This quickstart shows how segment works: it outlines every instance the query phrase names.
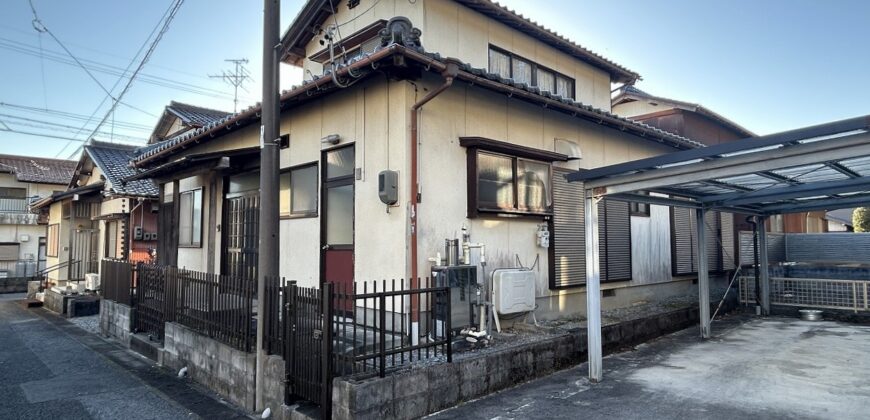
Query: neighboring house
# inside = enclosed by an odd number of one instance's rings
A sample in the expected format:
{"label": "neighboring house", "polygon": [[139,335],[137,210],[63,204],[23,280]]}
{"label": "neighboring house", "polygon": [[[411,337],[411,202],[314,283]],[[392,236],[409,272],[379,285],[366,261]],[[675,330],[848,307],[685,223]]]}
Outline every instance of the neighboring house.
{"label": "neighboring house", "polygon": [[64,189],[75,167],[75,161],[9,155],[0,155],[0,277],[7,277],[31,275],[38,269],[45,268],[46,236],[46,226],[37,213],[30,213],[29,206],[30,202],[39,198],[48,196],[57,191]]}
{"label": "neighboring house", "polygon": [[[611,113],[610,83],[632,83],[640,76],[488,0],[347,2],[307,1],[283,38],[283,62],[303,68],[307,81],[281,94],[280,274],[309,287],[328,281],[349,285],[356,281],[429,276],[432,258],[466,226],[473,242],[486,243],[487,271],[520,265],[534,268],[538,316],[551,317],[585,312],[584,227],[581,202],[582,186],[564,182],[565,173],[701,146],[698,142]],[[254,107],[143,150],[131,163],[144,172],[128,179],[153,178],[161,188],[159,263],[210,272],[256,278],[258,236],[260,108]],[[605,307],[628,305],[667,294],[694,292],[691,276],[673,278],[669,208],[608,201],[602,204],[602,279],[608,292]],[[333,65],[323,39],[332,22],[345,22],[333,51],[346,51]],[[379,174],[386,170],[397,176],[396,199],[379,199]],[[721,252],[711,252],[712,270],[727,268]],[[542,246],[537,238],[540,230],[552,232],[550,247]],[[726,218],[715,217],[710,228],[718,233]],[[711,247],[719,250],[714,234]]]}
{"label": "neighboring house", "polygon": [[92,142],[85,146],[71,179],[67,179],[67,189],[33,203],[32,208],[48,213],[48,265],[57,268],[46,275],[51,283],[62,284],[66,281],[79,281],[85,279],[85,274],[99,272],[99,261],[103,258],[116,258],[134,261],[150,261],[152,252],[156,247],[157,220],[156,209],[157,187],[151,180],[124,182],[123,179],[137,172],[128,165],[136,146],[97,142]]}
{"label": "neighboring house", "polygon": [[[614,113],[700,142],[709,146],[757,136],[754,133],[723,116],[701,105],[653,95],[631,85],[620,87],[612,101]],[[817,233],[827,231],[824,212],[805,212],[770,216],[767,227],[768,231],[784,233]],[[751,230],[750,226],[739,217],[735,224],[736,230]],[[745,183],[762,183],[771,181],[763,179],[743,179],[738,181]],[[801,174],[784,174],[768,173],[776,181],[788,176]]]}
{"label": "neighboring house", "polygon": [[840,209],[826,212],[827,228],[827,232],[853,232],[854,230],[852,219],[854,208],[848,208],[844,209]]}
{"label": "neighboring house", "polygon": [[171,138],[182,134],[193,129],[200,128],[216,120],[226,117],[229,113],[222,111],[196,106],[175,101],[171,101],[169,105],[166,106],[149,138],[148,144],[158,143]]}

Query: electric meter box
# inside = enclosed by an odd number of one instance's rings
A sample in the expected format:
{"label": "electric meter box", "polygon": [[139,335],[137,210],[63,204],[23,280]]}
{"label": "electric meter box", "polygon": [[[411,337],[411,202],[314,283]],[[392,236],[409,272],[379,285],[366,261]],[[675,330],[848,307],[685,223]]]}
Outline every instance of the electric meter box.
{"label": "electric meter box", "polygon": [[378,192],[380,200],[387,205],[395,205],[398,201],[398,171],[384,170],[379,173],[378,178]]}

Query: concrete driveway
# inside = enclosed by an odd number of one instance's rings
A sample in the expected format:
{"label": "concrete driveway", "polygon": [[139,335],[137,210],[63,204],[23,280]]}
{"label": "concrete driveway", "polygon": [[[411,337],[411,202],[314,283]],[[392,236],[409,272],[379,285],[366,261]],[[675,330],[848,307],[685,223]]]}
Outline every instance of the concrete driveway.
{"label": "concrete driveway", "polygon": [[636,350],[607,357],[604,362],[604,382],[592,385],[586,378],[587,368],[585,364],[449,410],[431,415],[431,419],[616,419],[633,418],[656,419],[812,418],[825,419],[870,419],[870,327],[834,322],[808,322],[790,318],[751,318],[738,316],[713,323],[715,338],[701,342],[696,328],[691,328],[640,346]]}

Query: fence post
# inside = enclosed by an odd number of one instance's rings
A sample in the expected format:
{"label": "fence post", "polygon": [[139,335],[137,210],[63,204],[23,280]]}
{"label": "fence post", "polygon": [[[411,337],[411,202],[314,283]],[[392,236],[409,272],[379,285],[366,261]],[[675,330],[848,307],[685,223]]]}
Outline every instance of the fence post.
{"label": "fence post", "polygon": [[295,378],[296,372],[296,341],[295,337],[296,325],[296,306],[298,293],[298,289],[295,281],[291,281],[285,288],[285,295],[287,300],[285,306],[284,344],[286,357],[285,358],[285,403],[291,403],[289,396],[294,393],[292,378]]}
{"label": "fence post", "polygon": [[332,361],[333,357],[332,352],[333,336],[332,332],[333,328],[333,320],[332,283],[324,283],[321,290],[322,314],[322,336],[321,371],[322,377],[321,400],[321,406],[322,418],[327,419],[331,418],[331,398],[332,392],[331,373]]}
{"label": "fence post", "polygon": [[386,295],[385,290],[382,289],[382,293],[379,298],[379,339],[380,340],[379,347],[380,358],[379,363],[379,375],[381,378],[385,377],[386,351]]}
{"label": "fence post", "polygon": [[451,322],[452,314],[452,306],[450,292],[450,288],[447,286],[445,291],[446,297],[446,306],[445,327],[445,331],[444,331],[446,343],[447,362],[452,364],[452,342],[451,338],[452,332],[452,326]]}

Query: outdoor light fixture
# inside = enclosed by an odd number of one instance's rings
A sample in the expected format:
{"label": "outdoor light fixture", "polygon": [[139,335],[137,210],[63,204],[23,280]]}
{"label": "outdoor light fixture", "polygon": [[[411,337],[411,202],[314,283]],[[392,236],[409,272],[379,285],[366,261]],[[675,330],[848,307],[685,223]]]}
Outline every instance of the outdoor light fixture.
{"label": "outdoor light fixture", "polygon": [[331,134],[327,136],[322,138],[321,141],[322,144],[336,145],[340,142],[341,138],[338,134]]}

